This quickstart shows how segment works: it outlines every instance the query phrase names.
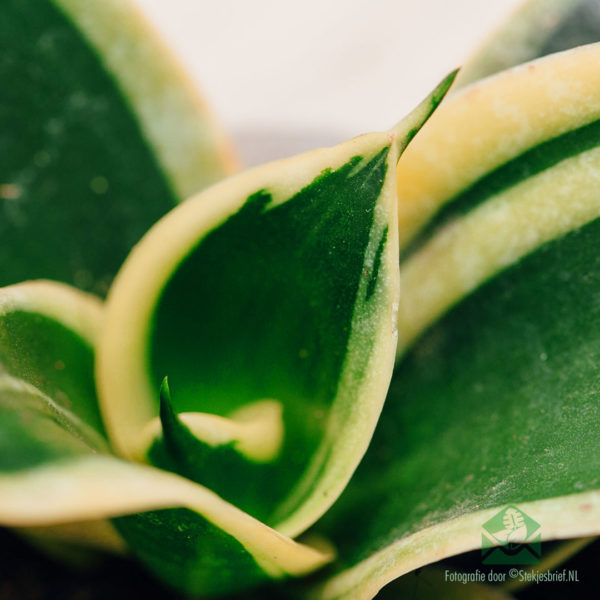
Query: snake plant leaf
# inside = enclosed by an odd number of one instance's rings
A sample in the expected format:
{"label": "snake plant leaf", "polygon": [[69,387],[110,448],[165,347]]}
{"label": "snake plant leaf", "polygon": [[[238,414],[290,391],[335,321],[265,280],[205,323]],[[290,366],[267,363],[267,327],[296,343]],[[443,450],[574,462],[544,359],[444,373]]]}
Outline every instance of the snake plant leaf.
{"label": "snake plant leaf", "polygon": [[[57,420],[62,413],[69,422],[78,424],[79,437],[87,439],[95,449],[107,448],[104,429],[98,406],[93,375],[94,354],[93,347],[99,332],[101,320],[101,302],[94,297],[60,283],[41,281],[33,281],[2,288],[0,292],[0,375],[7,381],[19,381],[28,387],[38,403],[53,402]],[[2,453],[6,458],[9,448],[5,447]]]}
{"label": "snake plant leaf", "polygon": [[[446,180],[448,193],[427,196],[437,182],[418,199],[431,212],[446,202],[444,218],[436,217],[422,230],[403,260],[403,291],[399,313],[400,359],[381,418],[367,455],[344,494],[317,528],[339,548],[338,572],[313,593],[314,599],[371,598],[384,584],[415,568],[467,550],[480,549],[484,523],[512,504],[539,524],[543,541],[600,534],[600,407],[597,401],[600,357],[600,337],[594,325],[600,317],[597,297],[600,275],[597,242],[600,231],[600,203],[597,192],[600,164],[597,137],[591,134],[600,104],[587,93],[588,76],[595,72],[600,48],[594,45],[551,57],[473,85],[440,106],[441,117],[421,133],[441,142],[427,154],[418,149],[425,164],[412,163],[406,173],[426,172],[434,155],[441,162],[451,136],[455,142],[439,177]],[[483,133],[474,140],[465,120],[445,120],[462,103]],[[557,93],[566,119],[550,123],[551,137],[537,120],[554,111]],[[534,71],[543,84],[535,98],[520,97]],[[550,78],[560,74],[551,94],[544,94]],[[487,127],[495,131],[496,141],[488,146]],[[467,175],[463,173],[464,160],[475,161]],[[420,308],[418,297],[429,306]],[[360,519],[361,528],[350,525]]]}
{"label": "snake plant leaf", "polygon": [[[225,181],[183,204],[158,223],[132,252],[110,291],[104,330],[99,347],[97,377],[102,409],[112,442],[121,454],[180,472],[222,495],[225,499],[290,536],[304,530],[332,504],[346,484],[368,445],[391,378],[396,340],[395,319],[399,294],[395,168],[398,155],[443,97],[454,74],[391,132],[364,135],[333,148],[322,149],[259,167]],[[172,395],[163,395],[162,425],[159,419],[159,386],[168,375]],[[200,459],[181,460],[185,448],[195,447]],[[196,461],[195,474],[188,468]]]}
{"label": "snake plant leaf", "polygon": [[127,0],[5,0],[0,5],[0,157],[0,286],[38,278],[60,280],[103,295],[131,247],[140,239],[147,229],[178,202],[231,172],[233,165],[224,142],[191,86]]}
{"label": "snake plant leaf", "polygon": [[[36,281],[3,288],[0,294],[0,377],[2,381],[0,393],[4,428],[0,436],[1,453],[4,459],[3,471],[11,464],[15,465],[52,454],[55,448],[41,448],[31,442],[29,435],[22,435],[10,425],[14,419],[24,422],[34,416],[48,429],[60,431],[60,426],[68,429],[71,441],[85,440],[88,448],[106,451],[108,447],[96,397],[93,375],[93,349],[101,322],[100,302],[95,298],[61,284],[50,282]],[[23,533],[39,546],[68,549],[74,544],[92,546],[112,551],[122,550],[123,542],[108,522],[95,521],[28,530]],[[59,427],[48,427],[48,423],[59,422]]]}
{"label": "snake plant leaf", "polygon": [[453,304],[499,270],[531,251],[544,242],[595,219],[598,210],[595,198],[600,124],[600,73],[596,67],[600,58],[600,45],[593,44],[540,59],[471,85],[445,101],[400,161],[397,173],[403,194],[400,206],[401,268],[403,275],[403,292],[399,309],[399,357],[421,332]]}
{"label": "snake plant leaf", "polygon": [[301,574],[315,569],[331,558],[326,554],[290,540],[219,498],[216,494],[179,476],[150,467],[129,463],[112,455],[95,421],[96,415],[90,407],[94,399],[92,356],[100,316],[98,300],[62,284],[36,282],[11,286],[0,291],[0,525],[23,528],[43,541],[65,541],[70,528],[73,542],[82,541],[82,530],[75,524],[91,522],[100,536],[105,534],[103,519],[118,517],[115,524],[133,551],[167,582],[187,592],[206,595],[225,592],[266,579]]}
{"label": "snake plant leaf", "polygon": [[178,476],[153,468],[135,464],[104,454],[91,452],[89,447],[71,433],[72,422],[56,420],[44,410],[37,392],[18,380],[3,379],[1,432],[4,450],[11,447],[11,452],[3,452],[0,476],[0,524],[13,527],[45,527],[84,521],[117,517],[115,524],[133,553],[149,566],[155,575],[170,585],[188,593],[205,596],[234,591],[267,579],[278,579],[288,575],[302,575],[319,567],[331,559],[329,555],[292,541],[229,504],[205,488]]}
{"label": "snake plant leaf", "polygon": [[[481,287],[431,328],[404,358],[397,370],[370,450],[322,531],[330,536],[340,551],[340,565],[352,566],[327,582],[315,598],[370,598],[387,582],[410,570],[445,557],[481,547],[482,525],[508,505],[514,505],[541,525],[542,540],[600,534],[600,408],[597,401],[600,340],[592,324],[599,318],[596,298],[600,275],[596,249],[600,220],[546,244]],[[361,528],[350,526],[360,518]]]}
{"label": "snake plant leaf", "polygon": [[596,0],[528,0],[517,9],[463,65],[453,88],[454,91],[477,80],[536,58],[582,45],[600,41],[600,3]]}

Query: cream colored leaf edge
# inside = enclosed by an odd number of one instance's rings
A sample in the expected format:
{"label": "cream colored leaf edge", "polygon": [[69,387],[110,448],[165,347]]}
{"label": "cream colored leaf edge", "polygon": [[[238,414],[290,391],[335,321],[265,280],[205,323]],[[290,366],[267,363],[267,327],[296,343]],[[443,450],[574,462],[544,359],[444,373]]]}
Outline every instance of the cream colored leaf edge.
{"label": "cream colored leaf edge", "polygon": [[131,0],[52,0],[54,4],[70,18],[93,46],[134,110],[141,128],[163,167],[179,199],[182,200],[238,169],[238,162],[228,141],[216,125],[215,121],[192,82]]}
{"label": "cream colored leaf edge", "polygon": [[600,198],[598,194],[600,183],[600,148],[595,148],[568,159],[496,195],[441,230],[419,250],[402,264],[402,292],[398,314],[398,338],[397,361],[420,334],[458,301],[494,275],[547,242],[600,217]]}
{"label": "cream colored leaf edge", "polygon": [[399,233],[401,250],[441,206],[487,173],[530,148],[561,134],[600,119],[600,42],[555,54],[509,70],[471,85],[444,101],[408,147],[399,161],[397,171],[399,202]]}
{"label": "cream colored leaf edge", "polygon": [[116,458],[98,455],[65,460],[19,473],[0,475],[0,524],[11,527],[46,527],[109,518],[154,510],[174,508],[187,508],[197,513],[239,541],[264,571],[274,579],[288,575],[302,575],[317,569],[333,559],[332,555],[298,543],[284,536],[228,503],[212,492],[182,477],[150,467],[126,462]]}
{"label": "cream colored leaf edge", "polygon": [[540,49],[552,36],[568,16],[575,12],[586,0],[527,0],[517,8],[465,62],[456,80],[455,91],[475,81],[524,62],[534,59],[538,54]]}
{"label": "cream colored leaf edge", "polygon": [[[395,135],[390,133],[374,133],[360,136],[336,147],[315,150],[289,159],[280,160],[242,173],[216,185],[181,205],[156,224],[134,249],[118,275],[108,296],[105,327],[99,344],[96,377],[102,409],[109,435],[119,453],[130,459],[139,454],[140,433],[157,415],[156,391],[150,379],[146,362],[146,350],[153,312],[166,283],[181,262],[203,237],[240,209],[249,195],[261,189],[267,190],[273,198],[267,210],[283,203],[309,184],[325,169],[338,169],[354,156],[372,157],[384,147],[393,145],[388,157],[388,170],[392,175],[396,158]],[[360,399],[349,413],[342,396],[348,384],[356,387],[349,369],[345,365],[339,389],[330,414],[328,433],[309,470],[308,478],[321,469],[315,464],[328,454],[330,470],[320,484],[312,489],[304,510],[293,521],[282,524],[287,535],[295,535],[319,517],[342,490],[367,446],[381,409],[393,368],[396,340],[396,318],[399,289],[399,282],[395,228],[391,226],[380,272],[388,274],[387,293],[377,326],[375,350],[369,361],[368,375],[360,385]],[[374,230],[396,221],[395,177],[387,177],[375,214]],[[338,421],[352,424],[361,430],[354,435],[341,436]],[[373,236],[366,251],[374,257],[379,239]],[[306,476],[299,487],[306,488]],[[331,443],[331,452],[325,452]]]}
{"label": "cream colored leaf edge", "polygon": [[[481,527],[502,508],[498,506],[456,518],[422,530],[397,541],[349,569],[331,578],[324,584],[313,590],[308,596],[310,600],[371,600],[383,586],[408,572],[451,556],[474,550],[481,549]],[[600,490],[523,503],[518,506],[541,525],[541,536],[544,541],[582,537],[600,534]]]}
{"label": "cream colored leaf edge", "polygon": [[66,284],[47,280],[33,280],[0,288],[0,317],[16,310],[40,314],[55,320],[75,332],[91,346],[94,346],[98,338],[102,322],[102,302],[95,296],[81,291]]}

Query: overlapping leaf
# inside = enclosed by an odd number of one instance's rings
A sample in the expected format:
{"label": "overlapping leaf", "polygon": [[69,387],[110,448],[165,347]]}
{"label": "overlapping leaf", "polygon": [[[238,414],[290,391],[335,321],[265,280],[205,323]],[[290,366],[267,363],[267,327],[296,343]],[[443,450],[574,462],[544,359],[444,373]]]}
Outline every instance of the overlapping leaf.
{"label": "overlapping leaf", "polygon": [[223,177],[232,167],[226,149],[202,105],[162,46],[155,41],[128,2],[117,0],[5,0],[0,7],[0,205],[0,286],[28,279],[47,278],[63,281],[105,295],[111,280],[132,247],[156,220],[188,195]]}
{"label": "overlapping leaf", "polygon": [[[599,336],[593,324],[597,321],[600,265],[596,255],[600,210],[597,189],[600,155],[596,147],[600,139],[592,134],[600,106],[596,78],[600,47],[594,45],[543,59],[464,90],[447,101],[405,155],[398,168],[399,188],[407,192],[405,217],[419,204],[421,214],[439,213],[405,246],[401,266],[404,274],[399,323],[399,363],[381,419],[367,456],[335,509],[320,526],[340,548],[339,573],[313,594],[317,598],[369,598],[390,580],[414,568],[466,550],[480,548],[482,524],[508,504],[515,504],[539,523],[544,540],[600,533],[600,411],[597,398]],[[441,155],[448,158],[416,191],[414,176],[431,169]],[[347,527],[361,515],[361,528]]]}
{"label": "overlapping leaf", "polygon": [[[367,447],[391,378],[396,337],[394,321],[398,302],[395,167],[398,154],[436,106],[450,84],[451,76],[409,117],[390,133],[364,135],[334,148],[319,150],[254,169],[216,186],[179,207],[154,227],[130,256],[111,291],[99,357],[98,382],[109,435],[122,454],[144,459],[192,478],[281,531],[297,535],[334,503]],[[159,422],[159,385],[168,374],[172,395],[163,394],[163,408]]]}
{"label": "overlapping leaf", "polygon": [[132,548],[148,560],[158,576],[191,592],[209,594],[242,588],[263,579],[302,574],[313,570],[328,560],[328,555],[296,543],[252,518],[205,488],[178,476],[149,467],[129,463],[111,454],[96,419],[97,404],[94,393],[92,360],[94,343],[101,317],[98,301],[60,284],[36,282],[0,289],[0,355],[2,367],[0,378],[0,524],[21,527],[51,526],[122,516],[114,523]]}

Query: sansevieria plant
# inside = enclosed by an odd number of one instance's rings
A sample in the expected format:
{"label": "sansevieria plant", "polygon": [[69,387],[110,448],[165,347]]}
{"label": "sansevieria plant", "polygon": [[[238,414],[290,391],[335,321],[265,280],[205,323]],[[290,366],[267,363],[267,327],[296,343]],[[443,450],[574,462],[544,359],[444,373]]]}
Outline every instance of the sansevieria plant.
{"label": "sansevieria plant", "polygon": [[[133,555],[161,582],[190,597],[302,598],[308,600],[370,599],[395,578],[454,555],[478,549],[483,564],[539,564],[530,574],[553,568],[600,533],[600,256],[600,48],[580,26],[596,3],[538,0],[527,3],[458,74],[451,74],[411,113],[391,129],[240,172],[231,148],[165,49],[124,0],[5,0],[0,6],[0,287],[0,522],[62,558],[81,549]],[[425,570],[418,591],[397,582],[394,597],[508,597],[518,578],[500,589],[477,583],[452,587],[436,568]],[[537,552],[541,541],[568,540],[550,552]]]}

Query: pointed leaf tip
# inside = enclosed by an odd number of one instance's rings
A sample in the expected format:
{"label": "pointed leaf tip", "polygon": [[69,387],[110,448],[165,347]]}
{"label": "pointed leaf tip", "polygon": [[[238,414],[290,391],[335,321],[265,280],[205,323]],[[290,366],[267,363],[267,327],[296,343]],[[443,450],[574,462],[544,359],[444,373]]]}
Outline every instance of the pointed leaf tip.
{"label": "pointed leaf tip", "polygon": [[460,67],[450,72],[438,85],[435,89],[433,93],[434,100],[435,100],[439,103],[444,97],[454,82],[461,69]]}
{"label": "pointed leaf tip", "polygon": [[400,155],[433,113],[446,95],[457,75],[459,69],[456,69],[447,75],[422,102],[389,131],[395,136],[399,155]]}
{"label": "pointed leaf tip", "polygon": [[182,463],[183,474],[187,475],[186,470],[187,463],[186,459],[188,446],[196,444],[197,440],[187,427],[181,420],[175,411],[172,403],[170,389],[167,376],[165,376],[160,387],[160,420],[162,427],[162,435],[169,453],[172,455],[175,460]]}
{"label": "pointed leaf tip", "polygon": [[162,381],[160,388],[160,396],[161,410],[165,403],[170,409],[171,405],[171,397],[169,385],[168,380],[168,376],[165,376]]}

